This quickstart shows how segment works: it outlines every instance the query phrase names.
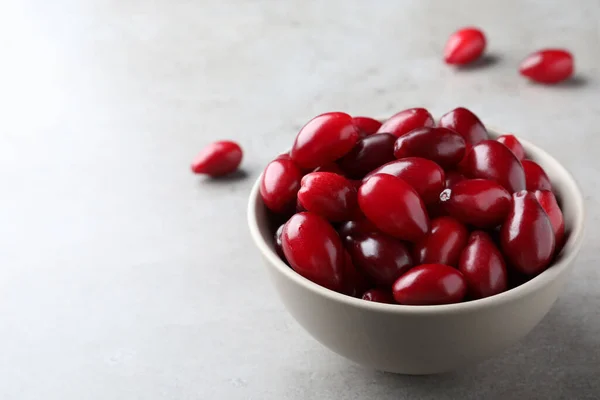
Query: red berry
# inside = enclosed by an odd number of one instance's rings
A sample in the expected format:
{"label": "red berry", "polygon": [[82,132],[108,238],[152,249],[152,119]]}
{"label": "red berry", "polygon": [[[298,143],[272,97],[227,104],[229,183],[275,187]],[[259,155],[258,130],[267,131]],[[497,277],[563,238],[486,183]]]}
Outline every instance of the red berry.
{"label": "red berry", "polygon": [[294,270],[302,276],[324,287],[337,291],[343,291],[343,274],[345,255],[341,241],[333,227],[324,219],[316,214],[308,212],[294,214],[284,226],[282,238],[282,245],[286,258]]}
{"label": "red berry", "polygon": [[510,149],[520,162],[525,158],[525,153],[524,149],[522,145],[515,136],[510,134],[508,134],[499,136],[496,140],[504,145]]}
{"label": "red berry", "polygon": [[394,156],[399,159],[413,156],[426,158],[435,162],[445,169],[454,167],[462,160],[465,154],[466,146],[464,138],[459,134],[446,128],[418,128],[398,138],[394,146]]}
{"label": "red berry", "polygon": [[381,289],[371,289],[362,294],[362,299],[368,301],[392,304],[395,302],[391,293],[385,290]]}
{"label": "red berry", "polygon": [[274,235],[274,245],[276,252],[280,258],[284,261],[286,261],[282,245],[282,239],[283,229],[285,224],[282,224],[276,231]]}
{"label": "red berry", "polygon": [[535,191],[536,198],[541,206],[547,214],[552,225],[555,238],[556,248],[558,249],[562,246],[565,232],[564,217],[556,199],[552,191],[546,190],[539,190]]}
{"label": "red berry", "polygon": [[526,183],[526,191],[545,190],[551,190],[552,188],[550,180],[543,168],[533,161],[529,160],[523,160],[522,165],[525,173]]}
{"label": "red berry", "polygon": [[445,173],[445,188],[450,188],[456,184],[457,183],[466,179],[462,174],[456,171],[449,171]]}
{"label": "red berry", "polygon": [[397,278],[407,271],[412,267],[412,259],[408,247],[401,241],[381,233],[368,233],[370,234],[359,235],[346,241],[346,248],[352,259],[355,266],[367,276],[374,284],[384,286],[391,286]]}
{"label": "red berry", "polygon": [[276,159],[267,165],[263,173],[260,188],[260,193],[264,203],[271,210],[277,213],[281,213],[293,210],[296,204],[296,195],[300,187],[302,176],[302,171],[289,159],[280,156]]}
{"label": "red berry", "polygon": [[358,133],[352,122],[352,117],[347,114],[339,112],[330,112],[315,117],[304,126],[297,135],[291,151],[291,156],[293,160],[299,167],[310,170],[337,160],[351,150],[358,139]]}
{"label": "red berry", "polygon": [[526,188],[526,184],[525,173],[522,165],[513,153],[507,147],[496,141],[492,140],[485,140],[472,148],[468,153],[465,158],[464,170],[465,174],[472,178],[478,178],[494,180],[506,188],[511,193],[517,192]]}
{"label": "red berry", "polygon": [[500,238],[502,251],[512,266],[519,271],[527,275],[537,275],[546,269],[552,258],[555,248],[555,239],[552,225],[547,215],[538,202],[534,194],[524,191],[513,194],[513,200],[511,209],[507,218],[501,229]]}
{"label": "red berry", "polygon": [[341,221],[348,220],[352,215],[354,210],[357,206],[357,193],[353,184],[347,179],[342,176],[328,172],[314,172],[308,174],[302,178],[301,187],[298,193],[298,199],[301,205],[308,211],[313,212],[321,216],[330,221]]}
{"label": "red berry", "polygon": [[492,228],[504,222],[510,210],[511,204],[511,196],[509,192],[496,182],[490,180],[478,179],[462,180],[451,187],[453,188],[444,190],[440,197],[446,211],[460,222],[482,228]]}
{"label": "red berry", "polygon": [[380,166],[395,159],[393,150],[396,137],[390,134],[382,133],[368,136],[358,141],[354,148],[337,162],[339,166],[349,178],[358,179],[363,178],[367,173]]}
{"label": "red berry", "polygon": [[410,305],[437,305],[455,303],[461,302],[465,297],[467,290],[466,281],[462,274],[454,268],[443,264],[425,264],[420,266],[413,268],[399,278],[394,284],[392,288],[394,298],[399,304]]}
{"label": "red berry", "polygon": [[476,299],[487,297],[500,293],[507,290],[507,272],[505,263],[501,253],[492,240],[489,235],[482,231],[475,231],[470,236],[467,245],[460,256],[459,269],[467,281],[468,291],[471,298]]}
{"label": "red berry", "polygon": [[416,265],[436,263],[457,266],[461,252],[466,245],[469,234],[467,228],[462,224],[456,220],[450,217],[441,217],[432,220],[429,233],[420,241],[416,243],[413,249],[413,254],[414,260]]}
{"label": "red berry", "polygon": [[448,40],[444,49],[444,59],[447,64],[463,65],[474,61],[480,57],[483,53],[486,45],[486,38],[482,31],[476,28],[469,27],[467,28],[463,28],[453,33]]}
{"label": "red berry", "polygon": [[459,133],[465,140],[467,144],[474,145],[489,138],[488,133],[486,128],[476,115],[466,108],[459,107],[443,115],[440,119],[438,126],[450,129]]}
{"label": "red berry", "polygon": [[350,238],[366,234],[380,232],[376,226],[365,217],[364,218],[344,222],[338,229],[338,233],[340,237],[344,241]]}
{"label": "red berry", "polygon": [[352,117],[352,121],[354,125],[357,129],[360,137],[365,137],[373,134],[377,132],[382,123],[379,121],[369,117],[362,117]]}
{"label": "red berry", "polygon": [[423,158],[415,157],[409,157],[387,163],[366,176],[363,182],[365,182],[371,177],[377,174],[385,174],[394,176],[403,180],[414,188],[426,205],[437,202],[440,192],[444,189],[445,181],[445,175],[443,169],[438,165],[432,161]]}
{"label": "red berry", "polygon": [[225,175],[234,172],[240,165],[243,155],[242,149],[237,143],[230,141],[219,141],[211,144],[203,149],[195,158],[191,165],[191,170],[197,174],[204,174],[215,177]]}
{"label": "red berry", "polygon": [[343,293],[353,297],[360,297],[371,285],[368,279],[359,271],[355,267],[349,253],[345,250],[345,257],[343,281]]}
{"label": "red berry", "polygon": [[430,113],[425,108],[411,108],[397,113],[384,122],[377,132],[380,133],[390,133],[397,137],[399,137],[415,129],[423,127],[433,127],[435,123]]}
{"label": "red berry", "polygon": [[566,50],[558,49],[545,49],[533,53],[526,57],[521,63],[519,69],[520,74],[536,82],[551,84],[560,82],[568,78],[573,74],[574,68],[574,62],[572,54]]}
{"label": "red berry", "polygon": [[417,241],[429,231],[429,219],[423,202],[415,190],[403,180],[387,174],[376,174],[367,180],[359,189],[358,196],[359,205],[366,217],[382,231],[402,240]]}

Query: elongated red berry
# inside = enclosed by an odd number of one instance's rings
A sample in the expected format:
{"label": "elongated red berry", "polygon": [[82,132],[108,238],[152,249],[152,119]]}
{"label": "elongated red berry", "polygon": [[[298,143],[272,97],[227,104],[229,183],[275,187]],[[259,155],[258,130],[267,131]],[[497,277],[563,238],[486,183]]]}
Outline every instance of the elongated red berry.
{"label": "elongated red berry", "polygon": [[448,40],[444,49],[444,59],[447,64],[463,65],[474,61],[482,55],[485,49],[486,43],[486,37],[480,29],[472,27],[465,27],[453,33]]}
{"label": "elongated red berry", "polygon": [[264,203],[271,210],[277,213],[282,213],[293,210],[296,205],[296,196],[299,189],[302,177],[302,172],[289,157],[280,156],[276,159],[267,165],[263,173],[260,188],[260,193]]}
{"label": "elongated red berry", "polygon": [[443,115],[440,119],[438,126],[453,130],[463,136],[467,144],[474,145],[489,138],[487,130],[479,118],[474,113],[467,109],[462,107],[459,107]]}
{"label": "elongated red berry", "polygon": [[399,137],[417,128],[426,127],[433,127],[435,123],[431,114],[425,108],[412,108],[398,112],[383,123],[378,130],[378,133],[390,133],[397,137]]}
{"label": "elongated red berry", "polygon": [[301,187],[298,193],[298,200],[305,210],[318,214],[330,221],[334,221],[339,222],[347,220],[352,217],[354,210],[357,206],[357,193],[355,187],[349,180],[342,176],[329,172],[313,172],[304,176],[301,181]]}
{"label": "elongated red berry", "polygon": [[520,162],[525,158],[525,152],[523,146],[515,136],[510,134],[506,134],[498,137],[497,141],[503,144],[511,150],[515,155]]}
{"label": "elongated red berry", "polygon": [[358,194],[359,206],[367,218],[380,230],[399,239],[414,242],[423,237],[429,231],[429,218],[424,203],[415,190],[403,180],[387,174],[376,174],[368,179],[360,188]]}
{"label": "elongated red berry", "polygon": [[338,159],[350,151],[354,146],[358,139],[358,132],[352,121],[352,117],[347,114],[339,112],[330,112],[318,116],[309,121],[300,131],[297,135],[291,151],[291,159],[300,167],[309,170],[332,162]]}
{"label": "elongated red berry", "polygon": [[461,252],[466,245],[469,234],[467,228],[455,219],[448,217],[439,217],[431,221],[431,229],[425,237],[415,244],[413,251],[413,256],[415,265],[436,263],[457,266]]}
{"label": "elongated red berry", "polygon": [[371,135],[377,132],[379,128],[383,123],[373,118],[360,116],[358,117],[353,117],[352,121],[354,125],[357,129],[361,138]]}
{"label": "elongated red berry", "polygon": [[535,193],[536,198],[548,216],[552,225],[555,236],[556,248],[559,249],[562,245],[564,240],[565,230],[564,218],[555,196],[551,190],[537,190]]}
{"label": "elongated red berry", "polygon": [[464,138],[456,132],[446,128],[438,127],[436,128],[418,128],[398,138],[394,146],[394,156],[398,159],[409,157],[422,157],[433,161],[445,169],[454,167],[463,159],[466,149],[466,144]]}
{"label": "elongated red berry", "polygon": [[465,279],[460,271],[450,266],[442,264],[425,264],[413,268],[396,280],[392,288],[394,298],[399,304],[408,305],[438,305],[462,302],[467,292],[467,287]]}
{"label": "elongated red berry", "polygon": [[522,191],[513,194],[513,200],[510,212],[500,231],[500,239],[502,251],[512,266],[521,273],[532,276],[539,274],[547,268],[553,256],[555,248],[555,238],[552,225],[548,216],[538,202],[534,194],[526,191]]}
{"label": "elongated red berry", "polygon": [[384,133],[371,135],[359,140],[353,149],[338,161],[339,166],[346,176],[353,179],[361,179],[368,173],[380,166],[395,159],[393,150],[396,137],[390,134]]}
{"label": "elongated red berry", "polygon": [[191,170],[197,174],[204,174],[215,177],[225,175],[234,172],[240,165],[243,155],[242,149],[237,143],[230,141],[217,141],[204,148],[196,157],[192,163]]}
{"label": "elongated red berry", "polygon": [[337,291],[343,291],[343,274],[345,259],[345,253],[340,239],[333,227],[324,219],[316,214],[308,212],[295,214],[285,225],[282,236],[282,246],[286,258],[294,270],[306,278],[324,287]]}
{"label": "elongated red berry", "polygon": [[544,49],[533,53],[526,57],[521,63],[519,69],[520,74],[534,81],[542,83],[551,84],[560,82],[568,78],[573,74],[574,68],[574,62],[572,54],[569,51],[561,49]]}
{"label": "elongated red berry", "polygon": [[528,191],[543,190],[552,190],[552,186],[549,178],[541,166],[535,162],[530,160],[523,160],[522,165],[525,173],[526,181],[526,188]]}

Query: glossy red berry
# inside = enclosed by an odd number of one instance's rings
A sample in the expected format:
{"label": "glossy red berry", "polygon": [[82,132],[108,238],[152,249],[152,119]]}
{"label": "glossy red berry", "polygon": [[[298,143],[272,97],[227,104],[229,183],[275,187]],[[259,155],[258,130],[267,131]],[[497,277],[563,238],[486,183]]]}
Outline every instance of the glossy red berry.
{"label": "glossy red berry", "polygon": [[539,203],[547,214],[552,225],[555,238],[556,249],[559,249],[563,244],[565,232],[565,227],[563,214],[552,191],[546,190],[538,190],[534,193]]}
{"label": "glossy red berry", "polygon": [[367,180],[360,188],[358,194],[359,205],[365,216],[383,232],[400,239],[414,242],[423,237],[429,231],[429,219],[423,202],[415,190],[403,180],[387,174],[376,174]]}
{"label": "glossy red berry", "polygon": [[352,121],[354,125],[357,129],[360,137],[365,137],[373,134],[377,132],[379,128],[383,123],[373,118],[367,117],[358,117],[352,117]]}
{"label": "glossy red berry", "polygon": [[328,172],[314,172],[308,174],[301,179],[301,187],[298,193],[298,202],[308,211],[313,212],[321,216],[330,221],[338,222],[348,220],[352,215],[357,206],[357,193],[353,184],[347,179],[342,176]]}
{"label": "glossy red berry", "polygon": [[237,170],[242,160],[243,154],[241,147],[237,143],[230,141],[217,141],[202,149],[191,164],[191,170],[196,174],[205,174],[214,177],[225,175],[233,172]]}
{"label": "glossy red berry", "polygon": [[411,108],[397,113],[384,122],[379,129],[377,133],[390,133],[397,137],[399,137],[415,129],[423,127],[433,127],[435,123],[431,114],[425,108]]}
{"label": "glossy red berry", "polygon": [[465,140],[467,144],[474,145],[489,138],[487,130],[483,124],[476,115],[466,108],[459,107],[443,115],[440,119],[438,126],[450,129],[459,133]]}
{"label": "glossy red berry", "polygon": [[353,297],[360,297],[372,284],[364,274],[357,270],[348,252],[345,250],[345,258],[343,280],[343,293]]}
{"label": "glossy red berry", "polygon": [[365,217],[363,218],[344,222],[344,223],[340,225],[337,231],[340,237],[344,242],[349,238],[372,233],[380,232],[378,228],[371,222]]}
{"label": "glossy red berry", "polygon": [[471,298],[476,299],[487,297],[506,291],[508,286],[506,265],[501,253],[492,240],[489,235],[482,231],[474,231],[469,238],[468,243],[462,252],[459,263],[459,270],[463,275],[467,283],[468,288],[468,292]]}
{"label": "glossy red berry", "polygon": [[293,269],[299,274],[317,284],[336,291],[343,291],[343,274],[345,259],[345,254],[341,241],[333,227],[324,219],[316,214],[308,212],[294,214],[284,226],[282,237],[282,245],[285,256]]}
{"label": "glossy red berry", "polygon": [[522,165],[513,153],[505,145],[493,140],[485,140],[472,148],[467,154],[465,158],[464,169],[465,174],[472,178],[477,178],[493,180],[499,183],[511,193],[517,192],[526,188],[526,184],[525,173]]}
{"label": "glossy red berry", "polygon": [[297,135],[291,151],[291,156],[293,160],[299,167],[310,170],[320,166],[333,162],[348,153],[354,146],[358,139],[358,133],[352,121],[352,117],[347,114],[339,112],[330,112],[315,117],[304,126]]}
{"label": "glossy red berry", "polygon": [[413,257],[416,265],[437,263],[444,264],[456,267],[462,250],[466,246],[469,233],[466,227],[455,219],[450,217],[439,217],[431,221],[431,229],[425,237],[415,244],[413,251]]}
{"label": "glossy red berry", "polygon": [[382,289],[376,289],[371,289],[367,291],[362,295],[362,299],[369,301],[382,303],[393,304],[394,300],[392,294],[386,290]]}
{"label": "glossy red berry", "polygon": [[520,162],[525,158],[525,152],[523,146],[515,136],[510,134],[509,134],[499,136],[496,140],[504,145],[510,149]]}
{"label": "glossy red berry", "polygon": [[399,278],[393,285],[392,290],[395,301],[400,304],[407,305],[438,305],[462,302],[467,292],[467,287],[466,282],[462,274],[456,268],[442,264],[425,264],[413,268]]}
{"label": "glossy red berry", "polygon": [[466,144],[464,138],[456,132],[446,128],[439,128],[432,127],[428,128],[418,128],[398,138],[394,146],[394,156],[399,159],[410,157],[422,157],[433,161],[445,169],[454,167],[463,159],[466,149]]}
{"label": "glossy red berry", "polygon": [[415,157],[410,157],[390,162],[382,166],[366,176],[363,182],[365,182],[371,177],[377,174],[387,174],[400,178],[414,188],[426,205],[436,202],[440,193],[444,189],[445,181],[445,175],[443,169],[438,165],[432,161],[423,158]]}
{"label": "glossy red berry", "polygon": [[391,286],[397,278],[407,271],[412,267],[412,259],[408,247],[401,241],[381,233],[371,233],[369,234],[359,235],[346,242],[346,248],[351,257],[353,262],[357,269],[364,273],[374,284],[384,286]]}
{"label": "glossy red berry", "polygon": [[445,188],[450,188],[456,184],[457,183],[466,179],[462,174],[456,171],[449,171],[445,173]]}
{"label": "glossy red berry", "polygon": [[500,231],[500,239],[502,251],[511,265],[519,271],[527,275],[537,275],[546,269],[552,258],[555,248],[555,239],[552,225],[548,216],[538,202],[534,194],[524,191],[513,194],[513,200],[510,212]]}
{"label": "glossy red berry", "polygon": [[293,210],[296,204],[296,196],[299,189],[302,177],[302,172],[291,159],[283,157],[279,157],[268,164],[263,173],[260,188],[260,193],[264,203],[271,210],[277,213],[287,212]]}
{"label": "glossy red berry", "polygon": [[383,133],[368,136],[358,141],[354,148],[337,162],[339,166],[349,178],[356,179],[361,179],[368,173],[380,166],[395,159],[393,150],[396,137],[390,134]]}
{"label": "glossy red berry", "polygon": [[491,180],[477,179],[470,179],[458,182],[449,189],[444,190],[440,196],[442,202],[446,211],[453,217],[464,224],[472,225],[479,228],[492,228],[504,222],[510,210],[511,204],[511,194],[499,184]]}
{"label": "glossy red berry", "polygon": [[572,54],[566,50],[558,49],[545,49],[533,53],[526,57],[521,63],[519,69],[520,74],[534,81],[542,83],[551,84],[560,82],[568,78],[573,74],[574,68],[574,62]]}
{"label": "glossy red berry", "polygon": [[463,65],[474,61],[482,55],[485,49],[486,44],[486,40],[485,36],[481,30],[473,27],[466,27],[468,28],[463,28],[453,33],[448,40],[444,49],[444,59],[447,64]]}
{"label": "glossy red berry", "polygon": [[552,190],[552,186],[549,178],[541,166],[535,162],[530,160],[523,160],[522,165],[524,170],[526,181],[526,191],[545,190]]}

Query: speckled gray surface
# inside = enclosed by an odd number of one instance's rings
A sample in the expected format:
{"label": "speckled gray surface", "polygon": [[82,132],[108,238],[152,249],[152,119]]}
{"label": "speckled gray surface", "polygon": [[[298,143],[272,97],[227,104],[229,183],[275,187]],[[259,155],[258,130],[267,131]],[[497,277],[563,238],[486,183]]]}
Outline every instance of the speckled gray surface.
{"label": "speckled gray surface", "polygon": [[[27,0],[0,3],[0,41],[3,51],[0,79],[0,179],[4,185],[0,199],[0,399],[299,399],[600,399],[600,275],[598,268],[600,105],[600,4],[596,1],[450,1],[210,1]],[[349,363],[316,343],[286,313],[267,279],[245,225],[246,196],[264,164],[291,141],[298,128],[316,113],[340,109],[355,114],[389,114],[405,107],[422,105],[438,115],[460,104],[472,108],[487,123],[540,144],[573,171],[585,193],[588,210],[588,235],[570,282],[546,319],[521,344],[474,368],[438,377],[403,377],[372,371]],[[515,66],[529,51],[546,46],[564,46],[575,52],[578,79],[555,87],[535,86],[518,77]],[[217,138],[234,138],[244,145],[246,178],[217,182],[195,177],[188,172],[188,162],[202,146]],[[457,72],[440,62],[440,52],[447,35],[461,25],[477,23],[486,29],[494,64]]]}

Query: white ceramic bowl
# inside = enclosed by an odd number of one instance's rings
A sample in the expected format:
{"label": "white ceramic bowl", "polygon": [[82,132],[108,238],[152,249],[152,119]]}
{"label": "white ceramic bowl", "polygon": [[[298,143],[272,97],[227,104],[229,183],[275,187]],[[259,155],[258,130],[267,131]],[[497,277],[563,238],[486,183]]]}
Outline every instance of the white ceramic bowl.
{"label": "white ceramic bowl", "polygon": [[556,262],[540,275],[516,288],[488,298],[457,304],[433,306],[407,306],[376,303],[350,297],[324,288],[300,276],[279,259],[272,244],[272,233],[266,218],[266,211],[259,194],[260,176],[249,195],[248,221],[252,237],[262,255],[270,277],[286,308],[305,330],[326,347],[354,362],[379,370],[405,374],[435,374],[455,369],[486,359],[520,340],[532,330],[550,310],[558,295],[580,249],[584,231],[584,204],[581,192],[570,173],[546,152],[524,140],[520,139],[528,155],[545,169],[562,204],[568,238]]}

